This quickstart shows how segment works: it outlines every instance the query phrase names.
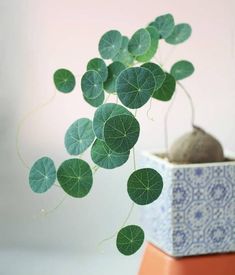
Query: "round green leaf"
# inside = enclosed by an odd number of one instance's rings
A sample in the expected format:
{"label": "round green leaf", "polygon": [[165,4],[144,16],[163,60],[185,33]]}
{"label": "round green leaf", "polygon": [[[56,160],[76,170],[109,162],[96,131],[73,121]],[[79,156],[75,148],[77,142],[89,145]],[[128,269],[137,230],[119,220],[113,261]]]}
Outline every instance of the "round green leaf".
{"label": "round green leaf", "polygon": [[43,193],[47,191],[54,183],[56,179],[56,169],[53,160],[47,157],[42,157],[35,162],[30,170],[29,177],[29,183],[32,190],[37,193]]}
{"label": "round green leaf", "polygon": [[118,233],[116,241],[116,245],[120,253],[121,253],[127,256],[131,255],[137,252],[142,245],[145,237],[144,232],[141,227],[140,227],[136,225],[130,225],[121,229]]}
{"label": "round green leaf", "polygon": [[94,115],[93,124],[93,129],[97,138],[103,140],[104,140],[104,126],[107,120],[111,117],[124,114],[131,115],[133,114],[125,108],[121,105],[120,105],[113,103],[107,103],[105,104],[101,105],[96,111]]}
{"label": "round green leaf", "polygon": [[129,108],[134,109],[142,107],[149,99],[152,95],[155,89],[155,79],[152,73],[148,69],[140,67],[134,67],[132,68],[128,68],[121,72],[118,78],[116,87],[118,96],[122,103]]}
{"label": "round green leaf", "polygon": [[152,59],[156,52],[158,47],[159,35],[158,30],[157,32],[156,28],[150,26],[145,29],[149,32],[151,39],[151,43],[149,48],[147,52],[143,55],[141,55],[136,57],[136,60],[140,62],[146,62]]}
{"label": "round green leaf", "polygon": [[106,143],[110,149],[118,153],[121,153],[129,151],[136,143],[138,139],[140,131],[140,127],[138,122],[135,118],[134,116],[128,115],[118,115],[108,119],[104,127],[104,138]]}
{"label": "round green leaf", "polygon": [[185,23],[180,23],[182,24],[175,25],[174,29],[171,35],[167,38],[165,40],[167,43],[175,45],[181,43],[185,41],[191,36],[192,30],[190,25]]}
{"label": "round green leaf", "polygon": [[129,42],[128,47],[129,52],[135,56],[139,56],[145,54],[149,49],[151,45],[151,37],[149,33],[146,29],[140,29],[134,33]]}
{"label": "round green leaf", "polygon": [[95,137],[92,126],[92,122],[90,119],[86,118],[83,118],[76,120],[68,129],[65,135],[65,146],[69,154],[74,155],[78,155],[82,153],[91,145],[95,138]]}
{"label": "round green leaf", "polygon": [[177,80],[180,80],[188,77],[193,74],[194,70],[194,67],[192,63],[188,61],[185,60],[179,61],[172,66],[170,74]]}
{"label": "round green leaf", "polygon": [[166,77],[165,73],[160,66],[154,63],[150,62],[146,63],[140,66],[143,67],[151,71],[155,79],[155,85],[156,83],[155,90],[155,91],[159,89],[162,85]]}
{"label": "round green leaf", "polygon": [[94,163],[99,166],[106,169],[112,169],[118,167],[122,165],[128,160],[130,152],[129,151],[122,153],[117,153],[111,150],[104,141],[100,140],[97,139],[94,143],[91,149],[91,157]]}
{"label": "round green leaf", "polygon": [[104,89],[109,93],[115,93],[116,91],[116,82],[117,78],[122,71],[126,68],[125,65],[120,62],[116,61],[112,63],[108,66],[108,77],[106,81],[104,83]]}
{"label": "round green leaf", "polygon": [[163,185],[162,177],[161,176],[158,172],[151,168],[144,168],[135,171],[132,173],[128,180],[128,193],[130,197],[136,204],[141,205],[146,205],[151,203],[157,199],[160,195],[162,191]]}
{"label": "round green leaf", "polygon": [[122,36],[120,32],[116,30],[112,30],[107,32],[101,37],[101,38],[99,42],[99,50],[100,54],[103,59],[111,59],[118,53],[122,43]]}
{"label": "round green leaf", "polygon": [[83,94],[85,101],[91,105],[91,106],[96,107],[101,106],[99,105],[103,104],[105,96],[104,95],[104,91],[102,91],[102,93],[95,98],[89,99],[91,98],[88,98]]}
{"label": "round green leaf", "polygon": [[76,84],[76,81],[74,75],[69,70],[65,69],[60,69],[55,72],[53,77],[54,79],[54,83],[58,91],[65,93],[71,93],[74,88]]}
{"label": "round green leaf", "polygon": [[97,98],[98,96],[102,94],[103,90],[103,81],[100,75],[97,71],[91,70],[92,71],[88,71],[82,76],[81,83],[81,88],[83,92],[84,97],[91,99]]}
{"label": "round green leaf", "polygon": [[87,65],[87,70],[90,70],[97,71],[101,77],[104,82],[107,79],[108,73],[107,67],[105,63],[102,59],[98,58],[93,58],[95,59],[90,60]]}
{"label": "round green leaf", "polygon": [[57,177],[60,184],[64,191],[68,194],[73,197],[81,198],[87,195],[92,187],[93,179],[92,175],[92,171],[88,163],[80,159],[70,159],[65,161],[60,165],[60,166],[57,172]]}
{"label": "round green leaf", "polygon": [[161,37],[165,39],[171,35],[174,29],[174,27],[175,25],[173,16],[170,14],[166,14],[161,16],[160,16],[155,19],[154,25],[158,31]]}
{"label": "round green leaf", "polygon": [[127,66],[131,66],[133,64],[134,60],[134,58],[128,50],[128,45],[129,41],[128,37],[124,36],[122,38],[122,44],[120,49],[117,55],[114,56],[112,60],[114,61],[118,61],[122,63]]}
{"label": "round green leaf", "polygon": [[167,73],[165,73],[166,75],[166,77],[160,89],[156,90],[153,95],[152,97],[159,100],[163,101],[167,101],[171,99],[175,90],[176,84],[176,82],[173,76]]}

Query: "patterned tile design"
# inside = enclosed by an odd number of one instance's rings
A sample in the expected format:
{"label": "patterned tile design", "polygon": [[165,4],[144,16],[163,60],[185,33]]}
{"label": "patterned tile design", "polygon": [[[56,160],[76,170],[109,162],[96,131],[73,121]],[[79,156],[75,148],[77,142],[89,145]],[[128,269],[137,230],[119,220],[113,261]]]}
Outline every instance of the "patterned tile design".
{"label": "patterned tile design", "polygon": [[164,182],[163,192],[158,200],[150,205],[144,207],[142,218],[143,224],[146,231],[148,240],[153,243],[167,253],[173,256],[185,256],[235,251],[235,162],[228,162],[213,164],[185,165],[173,165],[162,160],[157,157],[153,157],[149,154],[144,154],[143,158],[143,167],[151,167],[157,170],[163,176]]}

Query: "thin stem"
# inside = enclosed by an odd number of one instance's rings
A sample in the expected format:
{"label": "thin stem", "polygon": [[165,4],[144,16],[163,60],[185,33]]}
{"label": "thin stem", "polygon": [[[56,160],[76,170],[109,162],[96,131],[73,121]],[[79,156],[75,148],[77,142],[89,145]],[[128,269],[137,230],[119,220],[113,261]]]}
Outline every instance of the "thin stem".
{"label": "thin stem", "polygon": [[22,156],[20,149],[19,140],[20,132],[22,127],[27,119],[33,114],[46,106],[51,103],[54,99],[56,95],[56,91],[55,91],[51,98],[46,102],[38,106],[34,109],[32,110],[23,117],[20,121],[17,128],[16,135],[16,147],[17,155],[19,159],[23,165],[26,169],[30,169],[29,165],[27,163]]}
{"label": "thin stem", "polygon": [[181,88],[183,90],[189,101],[191,109],[191,124],[193,128],[195,124],[195,110],[192,98],[190,94],[186,89],[181,83],[182,82],[177,81],[177,83]]}
{"label": "thin stem", "polygon": [[110,93],[109,93],[106,98],[105,101],[106,104],[109,99],[111,95]]}
{"label": "thin stem", "polygon": [[152,103],[153,97],[151,97],[150,102],[149,109],[148,107],[147,114],[147,118],[152,121],[154,121],[154,119],[152,116],[151,118],[149,114],[150,112],[152,107]]}
{"label": "thin stem", "polygon": [[46,216],[58,209],[63,203],[67,197],[67,195],[63,197],[63,198],[56,206],[49,210],[41,209],[41,213],[45,216]]}
{"label": "thin stem", "polygon": [[135,152],[135,148],[134,146],[132,150],[133,156],[133,161],[134,171],[136,171],[136,163]]}

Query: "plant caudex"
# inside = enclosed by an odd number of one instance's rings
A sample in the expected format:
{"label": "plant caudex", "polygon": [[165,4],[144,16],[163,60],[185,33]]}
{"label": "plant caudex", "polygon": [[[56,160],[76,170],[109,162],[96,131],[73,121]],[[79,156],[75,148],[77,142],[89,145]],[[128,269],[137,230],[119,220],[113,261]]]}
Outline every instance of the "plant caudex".
{"label": "plant caudex", "polygon": [[[191,27],[187,24],[175,24],[171,13],[158,17],[145,28],[138,29],[129,39],[116,30],[110,30],[101,37],[98,48],[101,58],[92,58],[87,65],[87,70],[81,78],[81,89],[85,101],[97,109],[92,120],[88,118],[79,118],[69,126],[65,136],[65,147],[67,151],[73,158],[65,160],[56,171],[53,161],[47,157],[41,158],[34,163],[30,171],[29,180],[30,186],[34,192],[39,193],[45,192],[56,182],[56,177],[63,190],[69,195],[73,197],[81,198],[87,195],[91,189],[93,181],[93,172],[89,164],[78,156],[91,146],[91,158],[95,165],[107,169],[113,169],[122,165],[128,160],[130,153],[139,138],[140,126],[138,121],[131,111],[140,108],[148,102],[151,98],[163,101],[169,101],[174,93],[177,81],[189,76],[193,73],[195,67],[188,61],[182,60],[174,64],[169,73],[153,61],[159,45],[162,41],[175,45],[183,42],[191,36]],[[133,171],[127,182],[127,189],[130,199],[138,205],[145,205],[153,202],[160,196],[163,186],[162,177],[156,170],[145,168]],[[116,244],[119,251],[125,255],[130,255],[136,252],[141,246],[144,240],[144,232],[138,225],[129,225],[121,229],[117,235]],[[68,93],[74,90],[76,81],[73,73],[66,69],[61,68],[54,73],[54,83],[59,92]],[[116,95],[122,104],[104,103],[105,92]],[[110,60],[108,65],[105,61]]]}

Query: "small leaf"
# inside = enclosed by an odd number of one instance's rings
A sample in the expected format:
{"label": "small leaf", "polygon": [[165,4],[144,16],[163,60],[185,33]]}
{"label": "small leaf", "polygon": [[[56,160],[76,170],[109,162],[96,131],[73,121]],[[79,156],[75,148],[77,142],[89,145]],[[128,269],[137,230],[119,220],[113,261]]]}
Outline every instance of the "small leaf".
{"label": "small leaf", "polygon": [[165,39],[171,35],[174,29],[174,27],[175,25],[173,16],[170,14],[167,14],[160,16],[155,19],[155,23],[154,25],[159,32],[160,36]]}
{"label": "small leaf", "polygon": [[128,37],[124,36],[122,38],[122,44],[120,49],[117,55],[113,57],[112,61],[118,61],[122,63],[126,66],[130,66],[132,65],[134,61],[134,57],[132,55],[128,50],[128,45],[129,41]]}
{"label": "small leaf", "polygon": [[120,253],[125,254],[123,255],[129,256],[137,252],[142,245],[144,241],[145,235],[144,237],[144,232],[141,227],[140,227],[136,225],[130,225],[121,229],[118,233],[116,241],[116,245]]}
{"label": "small leaf", "polygon": [[97,107],[103,104],[105,96],[104,95],[104,91],[102,91],[102,93],[95,98],[90,99],[83,95],[84,98],[87,103],[94,107]]}
{"label": "small leaf", "polygon": [[76,81],[74,75],[69,70],[65,69],[60,69],[55,72],[53,77],[54,79],[54,83],[58,91],[65,93],[71,93],[74,88],[76,84]]}
{"label": "small leaf", "polygon": [[60,166],[57,172],[57,177],[60,184],[64,191],[72,197],[81,198],[87,195],[89,192],[92,186],[93,181],[92,172],[90,166],[84,161],[80,159],[70,159],[65,161],[60,165]]}
{"label": "small leaf", "polygon": [[104,140],[104,126],[106,122],[110,117],[114,117],[114,116],[123,114],[132,115],[132,113],[126,109],[126,108],[121,105],[120,105],[113,103],[108,103],[101,105],[96,111],[94,115],[93,124],[93,129],[97,138],[103,140]]}
{"label": "small leaf", "polygon": [[180,80],[188,77],[193,74],[194,70],[194,67],[192,63],[188,61],[185,60],[179,61],[172,66],[170,74],[177,80]]}
{"label": "small leaf", "polygon": [[166,77],[163,84],[160,89],[156,90],[153,95],[152,97],[159,100],[164,101],[169,101],[173,95],[175,90],[176,84],[176,82],[173,76],[167,73],[165,73],[166,75]]}
{"label": "small leaf", "polygon": [[134,109],[142,107],[149,99],[152,95],[155,89],[155,79],[152,73],[148,69],[140,67],[135,67],[131,68],[128,68],[121,72],[117,80],[117,85],[116,85],[118,97],[125,106],[129,108]]}
{"label": "small leaf", "polygon": [[167,38],[165,40],[167,43],[175,45],[181,43],[185,41],[191,36],[192,30],[190,25],[185,23],[180,23],[182,24],[175,25],[174,29],[171,35]]}
{"label": "small leaf", "polygon": [[155,91],[159,89],[162,85],[163,84],[166,77],[166,75],[165,73],[160,66],[154,63],[150,62],[146,63],[140,66],[147,69],[151,71],[155,79],[155,85],[156,83],[155,90]]}
{"label": "small leaf", "polygon": [[122,165],[128,160],[130,152],[129,151],[122,153],[117,153],[110,149],[105,142],[97,139],[94,143],[91,149],[91,157],[94,163],[99,166],[106,169],[113,169]]}
{"label": "small leaf", "polygon": [[151,203],[157,199],[160,195],[162,191],[163,185],[162,177],[161,176],[158,172],[151,168],[143,168],[145,169],[140,169],[133,172],[131,175],[128,180],[128,193],[130,197],[136,204],[141,205],[146,205]]}
{"label": "small leaf", "polygon": [[105,63],[102,59],[98,58],[94,58],[88,62],[87,66],[87,70],[90,70],[97,71],[101,77],[104,82],[107,79],[108,75],[108,71],[107,67]]}
{"label": "small leaf", "polygon": [[86,118],[83,118],[76,120],[68,129],[65,136],[65,146],[69,154],[74,155],[78,155],[82,153],[91,145],[95,138],[95,137],[92,126],[92,122],[90,119]]}
{"label": "small leaf", "polygon": [[136,59],[137,61],[142,62],[146,62],[152,59],[156,52],[158,47],[159,35],[158,30],[157,32],[156,28],[150,26],[145,29],[149,32],[151,38],[151,42],[150,47],[147,52],[143,55],[137,56]]}
{"label": "small leaf", "polygon": [[88,99],[94,99],[101,95],[103,91],[103,81],[100,75],[97,71],[91,70],[92,71],[88,71],[82,76],[81,83],[81,87],[84,97],[86,97]]}
{"label": "small leaf", "polygon": [[56,178],[56,169],[53,160],[47,157],[44,157],[39,159],[35,162],[30,170],[29,177],[29,183],[32,190],[36,193],[43,193],[47,191],[55,182]]}
{"label": "small leaf", "polygon": [[109,118],[105,124],[104,129],[104,138],[106,143],[110,149],[118,153],[121,153],[129,151],[136,143],[138,139],[140,131],[140,127],[138,121],[133,117],[135,116],[127,115],[117,115],[117,116]]}
{"label": "small leaf", "polygon": [[134,33],[129,42],[128,47],[129,52],[135,56],[139,56],[145,54],[148,50],[150,48],[151,42],[151,38],[149,32],[145,29],[140,29]]}
{"label": "small leaf", "polygon": [[109,93],[115,93],[116,91],[116,82],[117,78],[122,71],[126,68],[125,65],[120,62],[116,61],[112,63],[108,66],[108,77],[106,81],[104,83],[104,89]]}
{"label": "small leaf", "polygon": [[122,43],[122,36],[120,32],[116,30],[112,30],[107,32],[101,37],[101,38],[99,42],[99,50],[100,54],[103,59],[111,59],[118,53]]}

